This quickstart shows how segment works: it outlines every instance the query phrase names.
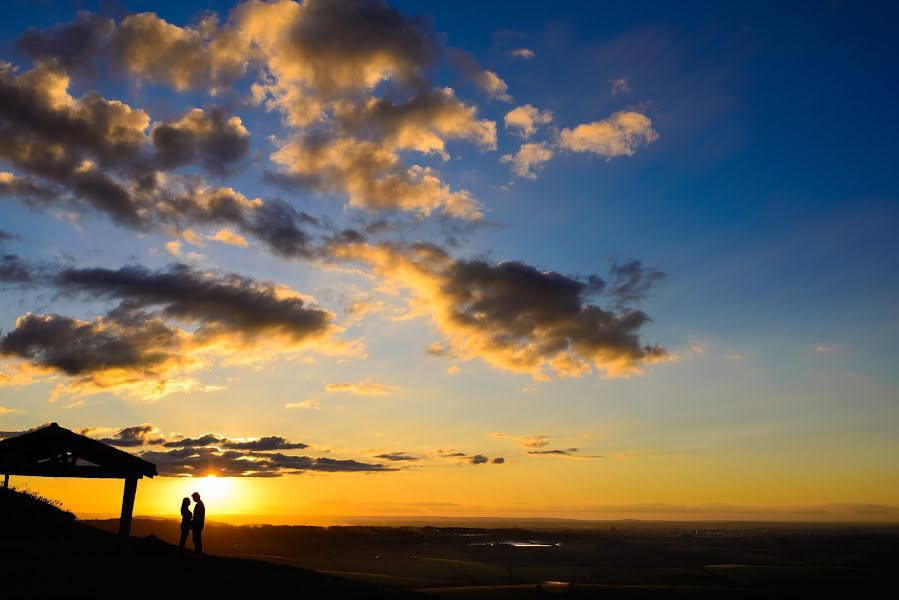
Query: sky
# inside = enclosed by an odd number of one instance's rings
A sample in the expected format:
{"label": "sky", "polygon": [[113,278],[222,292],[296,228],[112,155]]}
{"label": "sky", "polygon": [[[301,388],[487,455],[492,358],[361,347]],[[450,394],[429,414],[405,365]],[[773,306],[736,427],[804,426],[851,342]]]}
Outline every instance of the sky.
{"label": "sky", "polygon": [[[200,488],[212,515],[266,515],[272,519],[351,515],[897,520],[899,516],[899,328],[897,135],[897,8],[889,3],[730,3],[292,2],[11,2],[0,29],[0,435],[5,438],[52,421],[156,462],[161,476],[139,483],[136,514],[175,515],[181,498]],[[79,514],[118,512],[121,481],[19,479],[18,483],[61,501]]]}

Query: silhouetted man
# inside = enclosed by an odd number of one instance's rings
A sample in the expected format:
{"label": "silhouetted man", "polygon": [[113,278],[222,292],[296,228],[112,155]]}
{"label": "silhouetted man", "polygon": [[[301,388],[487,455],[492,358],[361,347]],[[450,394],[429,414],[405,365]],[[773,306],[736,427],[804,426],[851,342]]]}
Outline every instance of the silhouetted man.
{"label": "silhouetted man", "polygon": [[205,522],[205,506],[200,497],[199,492],[195,492],[191,495],[195,503],[192,521],[191,520],[192,539],[195,550],[197,554],[202,554],[202,532]]}

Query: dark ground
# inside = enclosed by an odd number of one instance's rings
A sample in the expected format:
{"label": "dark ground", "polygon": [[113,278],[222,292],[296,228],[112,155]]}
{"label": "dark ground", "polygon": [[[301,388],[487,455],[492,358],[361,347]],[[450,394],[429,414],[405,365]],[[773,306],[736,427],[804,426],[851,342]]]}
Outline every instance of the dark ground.
{"label": "dark ground", "polygon": [[[624,522],[592,529],[534,528],[390,527],[234,526],[211,522],[203,539],[212,552],[234,556],[253,557],[341,575],[359,581],[379,583],[449,597],[519,598],[551,594],[599,597],[740,597],[864,595],[891,580],[899,564],[899,526],[747,524],[661,524]],[[132,531],[138,536],[153,534],[175,543],[178,533],[178,522],[159,519],[138,519]],[[114,530],[118,521],[94,521],[94,525]],[[549,545],[528,547],[512,545],[523,541]]]}
{"label": "dark ground", "polygon": [[[177,549],[178,521],[135,518],[130,541],[120,541],[113,533],[119,524],[114,520],[76,522],[70,514],[24,495],[0,491],[0,584],[3,598],[84,595],[145,597],[163,595],[224,598],[275,594],[311,598],[397,598],[421,596],[473,598],[531,598],[564,595],[595,598],[798,597],[875,597],[877,590],[894,581],[899,559],[899,527],[751,524],[701,525],[628,523],[576,529],[528,528],[482,529],[450,527],[340,527],[234,526],[208,522],[203,543],[210,556],[181,555]],[[522,543],[547,544],[539,546],[512,545]]]}

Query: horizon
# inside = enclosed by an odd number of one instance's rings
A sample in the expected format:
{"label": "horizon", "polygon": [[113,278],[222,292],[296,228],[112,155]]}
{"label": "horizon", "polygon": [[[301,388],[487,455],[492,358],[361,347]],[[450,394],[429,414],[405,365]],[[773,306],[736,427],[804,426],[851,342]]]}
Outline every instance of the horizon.
{"label": "horizon", "polygon": [[[205,0],[197,2],[16,1],[0,29],[0,441],[53,423],[145,459],[159,473],[138,483],[134,515],[178,515],[180,499],[198,490],[208,504],[208,518],[534,518],[739,519],[893,524],[899,521],[899,246],[899,179],[895,178],[899,57],[895,35],[899,7],[888,3],[766,6],[650,2],[632,5],[323,0]],[[76,514],[119,514],[123,481],[13,477],[11,482],[58,501]]]}

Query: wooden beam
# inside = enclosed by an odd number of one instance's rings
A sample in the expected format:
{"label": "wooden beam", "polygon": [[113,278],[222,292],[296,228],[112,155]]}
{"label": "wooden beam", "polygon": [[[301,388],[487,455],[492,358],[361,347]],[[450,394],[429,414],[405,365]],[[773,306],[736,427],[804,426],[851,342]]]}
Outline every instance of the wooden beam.
{"label": "wooden beam", "polygon": [[133,507],[136,495],[137,484],[138,480],[137,477],[128,477],[125,481],[122,506],[120,519],[119,534],[121,537],[128,538],[130,534],[130,528],[132,520]]}
{"label": "wooden beam", "polygon": [[7,472],[4,477],[4,488],[9,488],[9,480],[10,476]]}
{"label": "wooden beam", "polygon": [[125,471],[121,469],[110,469],[94,466],[75,466],[63,464],[46,462],[44,463],[22,464],[8,464],[0,465],[0,471],[13,475],[27,476],[56,477],[102,478],[125,479],[131,477],[143,477],[135,471]]}

